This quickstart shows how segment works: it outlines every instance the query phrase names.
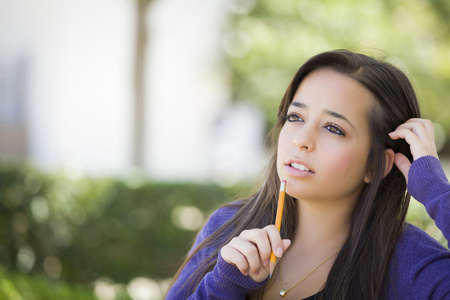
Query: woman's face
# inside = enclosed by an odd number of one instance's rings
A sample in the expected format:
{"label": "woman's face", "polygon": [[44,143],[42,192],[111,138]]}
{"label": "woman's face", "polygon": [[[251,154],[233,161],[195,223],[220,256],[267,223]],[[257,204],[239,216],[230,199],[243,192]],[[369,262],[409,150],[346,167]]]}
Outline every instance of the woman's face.
{"label": "woman's face", "polygon": [[374,102],[372,94],[358,82],[351,78],[331,70],[321,69],[312,72],[302,81],[287,112],[287,119],[280,133],[278,144],[277,167],[280,180],[287,180],[287,193],[295,198],[308,201],[355,201],[365,182],[371,181],[367,169],[367,162],[370,146],[370,139],[367,115]]}

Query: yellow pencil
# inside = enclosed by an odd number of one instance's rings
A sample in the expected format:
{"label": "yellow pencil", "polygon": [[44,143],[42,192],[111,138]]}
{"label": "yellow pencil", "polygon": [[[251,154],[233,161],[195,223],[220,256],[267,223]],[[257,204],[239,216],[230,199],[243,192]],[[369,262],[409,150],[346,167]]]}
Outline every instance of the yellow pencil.
{"label": "yellow pencil", "polygon": [[[286,186],[286,182],[284,179],[281,183],[278,201],[276,217],[275,225],[277,228],[279,232],[280,230],[283,211]],[[270,273],[270,277],[271,279],[273,273],[276,261],[276,257],[273,251],[272,251],[269,264]]]}

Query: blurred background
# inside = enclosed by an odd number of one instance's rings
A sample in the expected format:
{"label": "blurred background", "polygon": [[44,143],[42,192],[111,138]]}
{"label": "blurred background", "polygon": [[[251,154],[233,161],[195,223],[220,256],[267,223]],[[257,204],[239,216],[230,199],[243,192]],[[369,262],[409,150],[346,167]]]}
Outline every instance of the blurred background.
{"label": "blurred background", "polygon": [[[278,104],[295,71],[309,57],[323,51],[343,48],[386,59],[410,75],[420,99],[423,117],[434,120],[439,155],[449,176],[450,141],[450,3],[445,0],[370,0],[364,1],[242,0],[0,0],[0,299],[162,299],[171,278],[181,263],[198,230],[211,212],[223,203],[250,194],[266,166],[271,151],[265,147],[265,136],[275,121]],[[424,229],[444,245],[446,241],[419,203],[413,200],[407,220]]]}

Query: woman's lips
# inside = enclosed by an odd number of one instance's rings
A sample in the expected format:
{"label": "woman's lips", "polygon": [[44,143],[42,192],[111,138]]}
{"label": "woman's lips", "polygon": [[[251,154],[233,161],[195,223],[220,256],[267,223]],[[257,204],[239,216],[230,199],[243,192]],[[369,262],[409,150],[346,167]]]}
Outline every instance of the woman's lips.
{"label": "woman's lips", "polygon": [[306,163],[298,161],[289,161],[285,166],[289,174],[296,176],[303,176],[301,177],[310,176],[316,173],[315,172],[311,170],[311,169]]}

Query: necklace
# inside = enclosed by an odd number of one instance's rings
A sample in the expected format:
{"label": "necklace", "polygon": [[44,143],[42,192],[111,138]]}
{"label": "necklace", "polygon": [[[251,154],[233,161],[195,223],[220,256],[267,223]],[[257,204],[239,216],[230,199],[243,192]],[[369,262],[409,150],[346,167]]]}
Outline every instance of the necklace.
{"label": "necklace", "polygon": [[290,288],[286,288],[285,290],[282,278],[282,265],[280,260],[280,277],[279,275],[281,285],[281,289],[279,293],[280,296],[283,297],[291,290],[306,279],[307,278],[322,265],[338,253],[340,250],[337,251],[324,260],[318,265],[313,269],[305,276],[292,286]]}

